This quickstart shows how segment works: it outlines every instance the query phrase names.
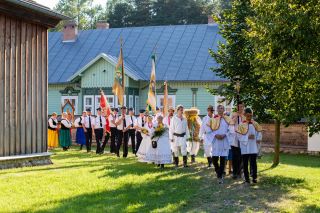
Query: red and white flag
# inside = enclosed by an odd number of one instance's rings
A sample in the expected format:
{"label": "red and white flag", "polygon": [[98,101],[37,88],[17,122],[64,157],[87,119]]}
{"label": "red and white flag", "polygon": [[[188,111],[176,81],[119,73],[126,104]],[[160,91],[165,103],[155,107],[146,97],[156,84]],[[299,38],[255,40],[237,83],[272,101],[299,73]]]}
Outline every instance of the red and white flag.
{"label": "red and white flag", "polygon": [[104,94],[104,93],[101,89],[100,94],[101,92],[100,105],[101,109],[106,118],[106,131],[110,133],[110,129],[109,120],[108,118],[111,113],[110,105],[109,105],[105,95]]}

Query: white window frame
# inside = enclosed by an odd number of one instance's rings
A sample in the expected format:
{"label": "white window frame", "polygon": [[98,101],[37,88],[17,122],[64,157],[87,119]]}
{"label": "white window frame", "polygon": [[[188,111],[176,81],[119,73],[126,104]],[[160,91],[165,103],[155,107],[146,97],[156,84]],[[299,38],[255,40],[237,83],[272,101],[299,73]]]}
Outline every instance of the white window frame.
{"label": "white window frame", "polygon": [[74,114],[77,114],[78,112],[78,96],[61,96],[61,104],[63,105],[66,103],[63,101],[70,99],[68,100],[74,99],[75,101],[74,109],[75,108]]}
{"label": "white window frame", "polygon": [[[172,98],[172,107],[175,108],[176,102],[176,95],[168,95],[168,99],[171,98]],[[164,98],[164,95],[157,95],[157,105],[159,108],[164,107],[160,105],[161,101],[161,98]]]}
{"label": "white window frame", "polygon": [[95,115],[96,115],[96,110],[99,106],[100,108],[100,102],[97,100],[101,98],[101,95],[95,95],[94,102],[94,112],[91,113]]}
{"label": "white window frame", "polygon": [[[120,108],[118,107],[122,107],[118,104],[118,98],[119,97],[115,96],[115,107]],[[126,99],[126,95],[122,96],[124,97],[124,106],[126,106],[127,108]]]}
{"label": "white window frame", "polygon": [[[115,104],[115,96],[113,95],[105,95],[109,105],[111,108],[114,108]],[[111,98],[114,100],[111,102],[107,99]]]}
{"label": "white window frame", "polygon": [[[94,101],[95,103],[94,95],[84,95],[83,98],[83,109],[84,111],[87,110],[88,107],[90,107],[92,112],[93,114],[95,110],[94,107],[94,103],[95,105]],[[92,103],[91,105],[87,105],[86,102],[86,98],[90,98],[92,99]]]}
{"label": "white window frame", "polygon": [[138,114],[140,109],[138,108],[140,107],[139,104],[140,106],[139,100],[139,96],[135,96],[135,114]]}
{"label": "white window frame", "polygon": [[134,96],[133,95],[129,95],[129,106],[127,107],[132,108],[133,108],[134,104]]}

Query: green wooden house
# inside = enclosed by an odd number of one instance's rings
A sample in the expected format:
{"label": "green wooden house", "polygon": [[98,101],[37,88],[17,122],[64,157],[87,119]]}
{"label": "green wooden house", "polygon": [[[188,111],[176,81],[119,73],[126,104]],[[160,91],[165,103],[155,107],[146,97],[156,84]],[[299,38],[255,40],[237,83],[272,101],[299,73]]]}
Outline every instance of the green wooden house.
{"label": "green wooden house", "polygon": [[[102,89],[105,93],[111,106],[118,107],[117,98],[112,93],[115,69],[120,48],[120,39],[123,38],[123,47],[125,74],[125,106],[134,108],[136,112],[146,107],[149,78],[151,70],[151,56],[155,51],[156,57],[157,104],[161,108],[163,103],[164,81],[168,81],[169,104],[174,107],[182,103],[186,108],[195,107],[199,108],[202,115],[206,114],[206,109],[209,104],[216,106],[221,97],[213,96],[208,92],[206,88],[216,88],[227,81],[214,73],[209,69],[218,65],[209,54],[208,49],[216,50],[219,42],[223,41],[217,25],[213,23],[194,25],[156,26],[124,28],[110,28],[100,23],[98,29],[92,30],[78,31],[75,22],[70,22],[64,26],[63,32],[49,32],[49,59],[48,114],[55,112],[60,113],[61,105],[69,100],[75,105],[75,114],[80,114],[84,110],[88,108],[94,109],[98,107],[100,99],[99,90]],[[227,111],[231,111],[231,106],[227,105]]]}

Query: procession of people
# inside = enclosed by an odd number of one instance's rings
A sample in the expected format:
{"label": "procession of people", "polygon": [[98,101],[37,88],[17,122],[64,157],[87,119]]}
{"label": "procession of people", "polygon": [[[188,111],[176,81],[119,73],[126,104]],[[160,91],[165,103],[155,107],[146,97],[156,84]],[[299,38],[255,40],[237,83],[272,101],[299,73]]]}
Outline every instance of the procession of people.
{"label": "procession of people", "polygon": [[104,150],[110,139],[110,153],[127,158],[129,151],[129,141],[131,141],[131,150],[133,155],[137,157],[138,162],[154,164],[162,169],[168,164],[174,164],[174,168],[179,168],[181,156],[183,168],[189,167],[188,163],[189,159],[191,164],[196,163],[196,157],[202,144],[209,168],[213,167],[219,184],[223,183],[226,174],[225,169],[228,160],[229,162],[229,173],[231,173],[233,180],[244,177],[245,183],[250,183],[250,175],[252,178],[252,182],[257,184],[257,157],[262,137],[260,125],[252,119],[253,113],[250,108],[245,108],[242,102],[238,106],[238,111],[233,113],[230,117],[226,115],[225,109],[223,105],[218,105],[216,114],[213,106],[209,105],[207,109],[207,115],[201,119],[199,115],[199,110],[195,108],[185,109],[182,105],[178,105],[175,109],[170,106],[166,114],[157,108],[157,112],[153,115],[146,110],[140,110],[137,118],[132,107],[128,109],[123,105],[120,109],[120,114],[118,108],[111,108],[111,112],[108,116],[100,107],[96,109],[96,116],[91,116],[91,109],[88,109],[72,123],[68,118],[67,112],[62,113],[62,118],[60,128],[58,126],[57,113],[53,113],[48,122],[49,150],[58,146],[58,139],[61,146],[65,152],[71,147],[71,130],[73,125],[76,129],[76,142],[80,147],[80,151],[85,145],[88,153],[91,153],[91,147],[94,136],[96,143],[96,154],[103,154]]}

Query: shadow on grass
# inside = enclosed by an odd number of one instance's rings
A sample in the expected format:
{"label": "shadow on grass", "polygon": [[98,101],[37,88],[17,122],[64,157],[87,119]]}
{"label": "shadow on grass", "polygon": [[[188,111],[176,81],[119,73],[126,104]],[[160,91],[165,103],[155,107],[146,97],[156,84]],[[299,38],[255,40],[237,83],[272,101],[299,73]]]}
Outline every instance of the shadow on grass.
{"label": "shadow on grass", "polygon": [[301,202],[301,197],[289,195],[291,190],[302,189],[312,190],[308,186],[304,179],[279,176],[271,176],[273,177],[264,176],[260,177],[258,184],[249,186],[242,184],[242,180],[235,181],[229,178],[225,179],[224,185],[218,185],[212,175],[209,173],[203,175],[202,181],[205,182],[199,184],[200,187],[198,193],[194,196],[197,198],[190,205],[183,208],[182,211],[195,212],[237,212],[256,211],[269,212],[280,210],[272,205],[283,199],[297,200]]}
{"label": "shadow on grass", "polygon": [[[305,167],[318,168],[320,168],[320,156],[315,156],[304,154],[291,154],[281,153],[280,156],[280,164],[278,165],[288,165]],[[261,160],[258,161],[262,162],[268,162],[268,163],[272,162],[273,156],[273,154],[267,154],[269,155],[264,155]]]}
{"label": "shadow on grass", "polygon": [[305,205],[300,208],[299,207],[299,212],[304,213],[313,213],[320,212],[320,207],[316,205],[312,204],[314,205]]}
{"label": "shadow on grass", "polygon": [[[178,212],[180,208],[189,203],[198,190],[198,184],[201,178],[201,174],[198,170],[191,168],[187,171],[182,169],[179,171],[168,169],[161,171],[155,169],[151,171],[149,165],[147,167],[152,174],[154,172],[155,175],[147,179],[143,182],[128,182],[122,183],[119,181],[124,181],[119,177],[129,174],[147,174],[138,167],[135,172],[134,165],[130,163],[120,165],[121,169],[126,169],[126,173],[119,176],[114,176],[107,172],[105,178],[114,178],[115,181],[119,180],[116,189],[108,189],[108,187],[103,191],[85,194],[60,201],[56,201],[57,205],[56,207],[49,210],[49,212],[148,212],[155,210],[162,212]],[[173,174],[177,174],[174,178],[170,178]],[[40,212],[48,212],[48,210],[43,211],[37,211]],[[119,169],[117,165],[116,170]]]}

